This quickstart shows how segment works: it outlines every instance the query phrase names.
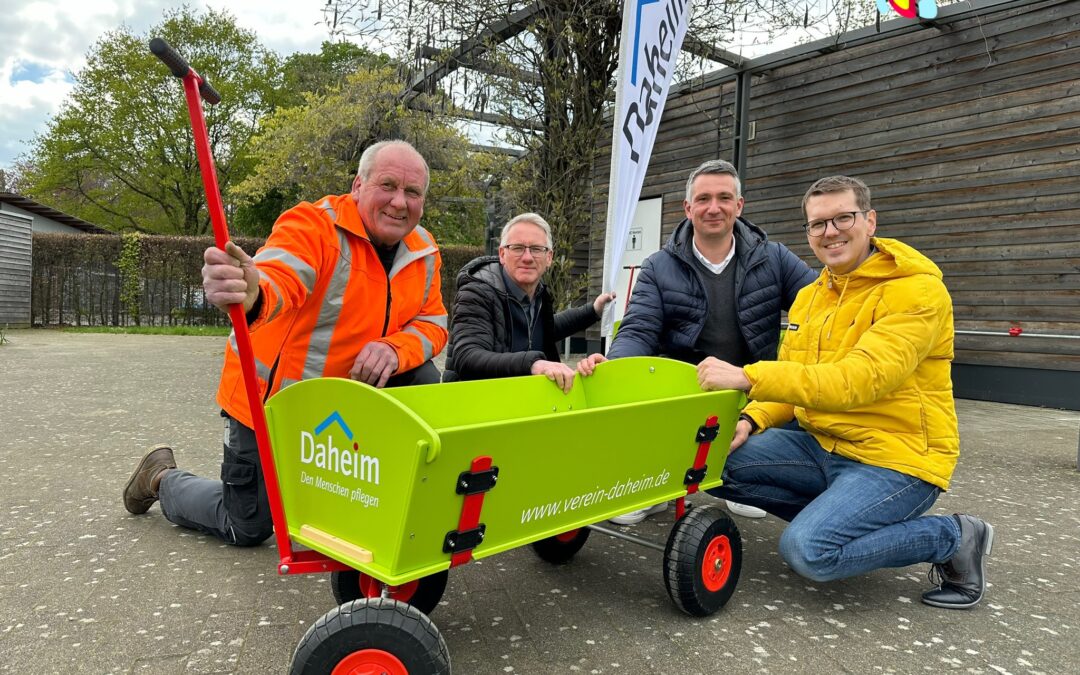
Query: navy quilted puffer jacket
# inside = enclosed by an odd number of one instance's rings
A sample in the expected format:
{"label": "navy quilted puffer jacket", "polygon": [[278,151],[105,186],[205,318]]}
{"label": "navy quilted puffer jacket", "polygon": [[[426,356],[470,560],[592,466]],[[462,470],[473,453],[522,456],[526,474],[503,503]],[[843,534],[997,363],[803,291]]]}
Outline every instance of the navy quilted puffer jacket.
{"label": "navy quilted puffer jacket", "polygon": [[[659,354],[694,363],[702,357],[693,347],[703,327],[708,311],[706,292],[693,264],[692,238],[693,228],[689,219],[683,219],[662,250],[649,256],[640,270],[627,311],[607,356],[613,358]],[[737,312],[741,332],[755,361],[775,359],[778,347],[781,311],[790,307],[800,289],[816,279],[816,274],[797,256],[780,243],[769,241],[765,232],[745,219],[739,217],[735,224],[736,250],[735,261]]]}

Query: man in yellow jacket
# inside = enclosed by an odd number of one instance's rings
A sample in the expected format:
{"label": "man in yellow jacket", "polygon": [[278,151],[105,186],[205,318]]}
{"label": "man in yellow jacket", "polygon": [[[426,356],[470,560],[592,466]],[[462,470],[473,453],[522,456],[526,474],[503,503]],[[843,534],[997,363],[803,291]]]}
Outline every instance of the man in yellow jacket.
{"label": "man in yellow jacket", "polygon": [[993,528],[987,523],[970,515],[922,516],[948,486],[958,456],[959,441],[950,374],[954,338],[952,302],[937,266],[913,248],[893,239],[875,238],[876,218],[867,186],[857,179],[837,175],[814,182],[802,200],[809,245],[825,268],[815,282],[801,290],[789,312],[789,326],[776,361],[763,361],[740,368],[711,357],[697,367],[702,388],[747,390],[752,400],[740,418],[724,472],[724,485],[711,491],[716,496],[759,507],[791,523],[780,539],[780,554],[797,573],[818,582],[844,578],[880,568],[932,562],[931,579],[938,586],[922,595],[925,603],[944,608],[968,608],[981,601],[985,588],[985,560],[992,548]]}
{"label": "man in yellow jacket", "polygon": [[[441,376],[431,360],[447,343],[447,314],[440,295],[441,256],[432,236],[419,225],[429,180],[428,166],[422,156],[405,141],[385,141],[370,146],[362,155],[350,193],[299,204],[282,215],[254,260],[231,241],[224,251],[212,246],[204,252],[203,282],[207,300],[222,309],[241,302],[247,314],[262,400],[303,378],[348,377],[377,387],[437,383]],[[229,339],[217,399],[225,419],[224,455],[220,480],[202,478],[177,469],[171,448],[159,445],[146,454],[124,488],[124,505],[130,513],[144,513],[160,498],[163,515],[172,522],[216,536],[232,545],[257,545],[272,534],[272,522],[234,336]]]}

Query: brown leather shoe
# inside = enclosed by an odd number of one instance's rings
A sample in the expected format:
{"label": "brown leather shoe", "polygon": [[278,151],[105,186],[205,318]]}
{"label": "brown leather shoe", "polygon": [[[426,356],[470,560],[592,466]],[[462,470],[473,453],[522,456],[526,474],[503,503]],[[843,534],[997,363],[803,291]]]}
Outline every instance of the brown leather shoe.
{"label": "brown leather shoe", "polygon": [[174,458],[172,449],[165,445],[157,445],[147,452],[137,466],[126,485],[123,492],[123,499],[125,507],[131,514],[144,514],[158,498],[157,491],[153,486],[154,478],[164,470],[177,468]]}

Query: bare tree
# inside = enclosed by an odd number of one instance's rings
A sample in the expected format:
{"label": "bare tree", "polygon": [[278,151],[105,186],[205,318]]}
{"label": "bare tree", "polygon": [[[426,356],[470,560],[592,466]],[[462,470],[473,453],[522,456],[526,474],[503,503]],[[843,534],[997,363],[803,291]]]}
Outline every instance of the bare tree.
{"label": "bare tree", "polygon": [[[605,110],[614,98],[613,88],[622,22],[620,1],[612,0],[329,0],[324,7],[324,22],[333,39],[360,38],[402,56],[409,89],[402,95],[408,100],[419,93],[442,93],[442,107],[467,118],[495,124],[494,137],[527,151],[502,183],[512,209],[542,212],[553,226],[557,256],[547,278],[560,305],[574,301],[584,289],[584,279],[575,279],[571,254],[575,244],[585,236],[589,219],[590,182]],[[816,29],[815,37],[867,22],[873,18],[873,4],[865,0],[700,0],[694,4],[689,34],[698,46],[696,54],[735,52],[756,42],[768,43],[779,31],[795,26]],[[686,56],[679,63],[682,74],[711,69],[700,57]]]}

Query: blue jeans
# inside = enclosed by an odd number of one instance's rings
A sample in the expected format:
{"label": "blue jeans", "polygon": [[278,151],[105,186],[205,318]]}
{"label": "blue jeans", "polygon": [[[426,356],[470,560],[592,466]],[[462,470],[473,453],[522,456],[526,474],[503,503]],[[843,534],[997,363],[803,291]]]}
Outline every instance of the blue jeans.
{"label": "blue jeans", "polygon": [[900,567],[923,562],[942,563],[955,553],[960,537],[959,523],[952,516],[922,516],[934,503],[941,489],[920,479],[886,468],[868,465],[825,451],[811,434],[801,429],[773,428],[753,436],[728,457],[723,474],[724,485],[708,491],[711,495],[760,508],[791,523],[780,538],[779,552],[790,567],[802,576],[818,582],[846,578],[884,567]]}

